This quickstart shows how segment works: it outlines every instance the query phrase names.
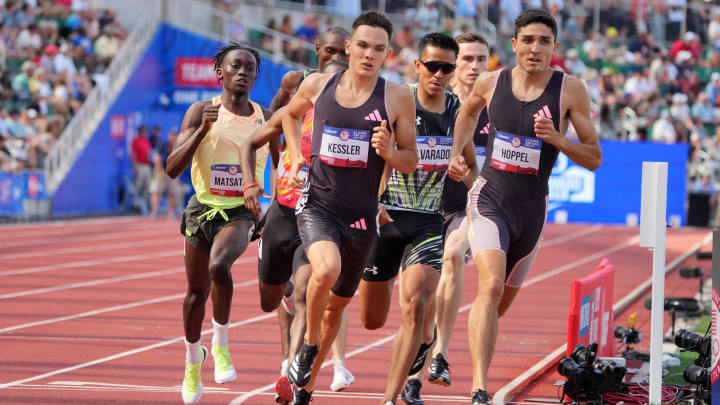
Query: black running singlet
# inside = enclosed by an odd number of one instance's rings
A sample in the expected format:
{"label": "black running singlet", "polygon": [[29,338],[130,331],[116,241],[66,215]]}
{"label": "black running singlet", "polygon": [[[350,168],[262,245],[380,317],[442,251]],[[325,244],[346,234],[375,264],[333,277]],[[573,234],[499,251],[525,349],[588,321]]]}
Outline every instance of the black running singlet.
{"label": "black running singlet", "polygon": [[[465,210],[467,203],[467,197],[468,189],[463,182],[459,182],[454,180],[448,176],[445,181],[442,198],[442,209],[443,213],[449,213],[461,210]],[[485,107],[480,114],[473,138],[474,148],[475,146],[476,163],[478,170],[481,170],[486,159],[488,133],[489,131],[489,125],[487,111]]]}
{"label": "black running singlet", "polygon": [[315,102],[314,109],[315,113],[313,127],[311,165],[309,176],[309,197],[320,205],[331,204],[332,208],[343,207],[355,210],[377,210],[378,198],[383,186],[388,165],[376,152],[370,143],[374,127],[379,126],[383,120],[390,121],[385,102],[386,80],[378,78],[375,88],[366,102],[361,106],[354,108],[345,108],[336,101],[335,95],[337,84],[344,72],[338,72],[330,78]]}
{"label": "black running singlet", "polygon": [[488,187],[506,196],[519,200],[531,200],[543,198],[548,194],[548,179],[560,151],[556,147],[536,137],[534,129],[535,116],[539,114],[552,119],[555,129],[559,132],[561,119],[560,102],[565,74],[559,71],[554,71],[543,93],[534,101],[524,102],[517,99],[512,92],[512,84],[511,69],[504,69],[499,74],[494,92],[488,107],[490,126],[487,147],[487,162],[480,173],[487,181]]}

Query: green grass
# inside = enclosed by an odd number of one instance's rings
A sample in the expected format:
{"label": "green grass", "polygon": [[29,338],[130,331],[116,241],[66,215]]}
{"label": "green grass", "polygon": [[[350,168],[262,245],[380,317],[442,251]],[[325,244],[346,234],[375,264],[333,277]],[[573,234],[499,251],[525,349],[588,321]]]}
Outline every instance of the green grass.
{"label": "green grass", "polygon": [[[698,354],[694,352],[687,352],[680,352],[679,357],[681,361],[681,365],[679,366],[670,368],[668,373],[663,382],[666,384],[671,384],[685,386],[689,385],[683,380],[683,373],[686,367],[694,363],[698,356]],[[711,320],[710,314],[703,314],[701,317],[699,322],[694,329],[695,333],[704,334],[710,324]]]}
{"label": "green grass", "polygon": [[695,332],[697,333],[704,334],[707,330],[710,325],[711,321],[711,315],[707,313],[706,313],[701,316],[700,321],[695,328]]}

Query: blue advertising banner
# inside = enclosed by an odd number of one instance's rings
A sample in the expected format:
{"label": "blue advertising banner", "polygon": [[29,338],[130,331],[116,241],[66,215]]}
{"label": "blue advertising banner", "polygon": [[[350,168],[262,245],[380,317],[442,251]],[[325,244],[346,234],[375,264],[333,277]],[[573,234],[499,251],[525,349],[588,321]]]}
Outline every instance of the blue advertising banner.
{"label": "blue advertising banner", "polygon": [[687,172],[688,146],[684,144],[627,143],[626,142],[601,142],[603,153],[603,161],[601,166],[595,173],[576,164],[561,153],[553,169],[549,182],[549,205],[548,220],[552,222],[574,222],[607,223],[635,225],[639,224],[640,213],[642,161],[669,162],[667,212],[668,221],[674,225],[680,225],[686,222],[685,204],[687,196]]}
{"label": "blue advertising banner", "polygon": [[36,215],[40,213],[38,207],[40,203],[46,207],[48,198],[45,186],[45,180],[43,172],[38,170],[30,170],[32,171],[13,172],[0,172],[0,216]]}

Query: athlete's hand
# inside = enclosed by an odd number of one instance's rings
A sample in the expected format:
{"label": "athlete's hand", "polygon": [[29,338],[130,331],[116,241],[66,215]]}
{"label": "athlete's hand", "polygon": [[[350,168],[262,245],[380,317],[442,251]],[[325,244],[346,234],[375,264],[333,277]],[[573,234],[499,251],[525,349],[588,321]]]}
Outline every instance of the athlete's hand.
{"label": "athlete's hand", "polygon": [[385,208],[381,205],[379,205],[379,213],[378,222],[380,226],[390,222],[394,222],[393,218],[391,217]]}
{"label": "athlete's hand", "polygon": [[219,112],[219,105],[212,105],[208,104],[203,107],[202,118],[202,134],[205,135],[209,131],[213,124],[213,123],[217,121]]}
{"label": "athlete's hand", "polygon": [[372,136],[371,143],[372,147],[374,147],[378,155],[387,161],[389,160],[395,148],[391,144],[391,136],[389,131],[387,127],[387,120],[383,120],[379,126],[373,128],[374,132]]}
{"label": "athlete's hand", "polygon": [[556,131],[552,120],[544,116],[540,115],[535,117],[534,128],[536,136],[544,142],[547,142],[553,145],[557,146],[563,137],[558,131]]}
{"label": "athlete's hand", "polygon": [[243,197],[245,202],[246,208],[250,210],[255,216],[259,218],[261,214],[261,208],[259,202],[259,197],[262,193],[262,189],[257,185],[250,187],[245,191]]}
{"label": "athlete's hand", "polygon": [[299,189],[303,189],[305,186],[304,180],[299,177],[298,175],[300,171],[306,164],[306,159],[301,155],[291,158],[291,166],[288,173],[288,177],[289,185],[293,188]]}
{"label": "athlete's hand", "polygon": [[464,178],[470,171],[464,158],[462,155],[457,155],[450,158],[448,170],[448,175],[454,180],[459,182],[464,180]]}

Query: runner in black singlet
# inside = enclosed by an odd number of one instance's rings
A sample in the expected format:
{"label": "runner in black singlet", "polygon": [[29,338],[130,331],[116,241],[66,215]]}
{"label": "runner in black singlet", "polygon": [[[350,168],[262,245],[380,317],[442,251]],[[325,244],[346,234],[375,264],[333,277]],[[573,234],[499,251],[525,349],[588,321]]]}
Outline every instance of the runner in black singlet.
{"label": "runner in black singlet", "polygon": [[351,40],[345,44],[350,60],[347,72],[333,74],[314,74],[306,78],[291,101],[282,122],[292,160],[289,176],[292,186],[302,186],[297,174],[306,163],[301,153],[298,119],[314,106],[312,151],[307,189],[297,205],[296,212],[300,234],[313,269],[307,292],[307,330],[302,348],[291,364],[288,376],[300,388],[295,390],[294,404],[309,403],[317,372],[338,330],[340,317],[355,292],[376,234],[377,199],[384,186],[386,173],[390,167],[405,173],[413,172],[417,163],[414,124],[415,115],[412,95],[407,87],[389,83],[379,77],[379,70],[388,54],[392,23],[381,13],[369,12],[359,16],[354,22]]}
{"label": "runner in black singlet", "polygon": [[[549,61],[558,46],[556,20],[545,10],[527,9],[515,20],[515,37],[511,40],[516,54],[517,67],[481,75],[470,96],[461,109],[456,125],[450,174],[458,180],[468,171],[460,151],[470,141],[480,112],[487,104],[490,124],[486,162],[471,191],[471,199],[468,203],[468,235],[479,278],[478,294],[472,306],[469,322],[469,337],[473,368],[472,405],[490,404],[490,398],[487,392],[487,374],[497,336],[498,318],[506,312],[517,293],[533,261],[541,238],[547,210],[548,178],[559,152],[563,152],[576,163],[591,170],[598,169],[602,158],[597,136],[589,114],[589,101],[586,89],[581,81],[549,68]],[[570,120],[580,138],[577,143],[564,137]]]}

